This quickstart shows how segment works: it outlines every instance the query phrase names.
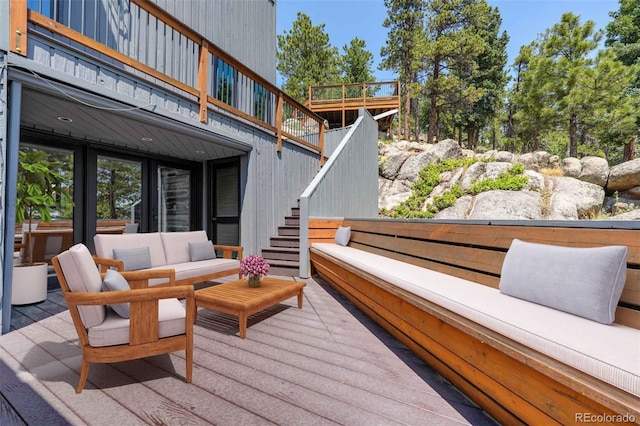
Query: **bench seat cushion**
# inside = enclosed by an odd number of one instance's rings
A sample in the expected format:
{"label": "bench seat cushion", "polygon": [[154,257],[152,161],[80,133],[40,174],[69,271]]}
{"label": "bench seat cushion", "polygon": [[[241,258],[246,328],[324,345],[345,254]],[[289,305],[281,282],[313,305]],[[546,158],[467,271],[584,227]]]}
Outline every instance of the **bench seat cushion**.
{"label": "bench seat cushion", "polygon": [[[91,346],[98,347],[125,344],[129,342],[129,324],[130,320],[121,317],[111,310],[108,310],[106,317],[103,323],[88,329],[88,337]],[[159,337],[161,338],[185,334],[185,321],[186,311],[184,307],[178,299],[164,299],[159,301]]]}
{"label": "bench seat cushion", "polygon": [[[240,266],[240,262],[235,259],[216,258],[207,260],[191,262],[187,262],[169,265],[173,269],[175,270],[175,277],[177,281],[204,276],[241,267]],[[169,281],[166,279],[151,279],[149,282],[149,286],[153,286],[163,284]],[[160,266],[160,267],[150,269],[166,269],[168,266]]]}
{"label": "bench seat cushion", "polygon": [[524,345],[630,393],[640,397],[640,330],[618,324],[607,325],[503,294],[499,290],[417,266],[350,247],[327,243],[313,243],[312,248],[338,259],[387,282],[445,308]]}

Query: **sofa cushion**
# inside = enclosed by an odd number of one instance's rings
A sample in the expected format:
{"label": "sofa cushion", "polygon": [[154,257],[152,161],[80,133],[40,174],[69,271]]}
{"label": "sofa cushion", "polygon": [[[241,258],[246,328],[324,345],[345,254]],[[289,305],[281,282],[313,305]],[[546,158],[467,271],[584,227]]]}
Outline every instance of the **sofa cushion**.
{"label": "sofa cushion", "polygon": [[200,231],[178,232],[164,232],[160,233],[161,238],[163,245],[167,264],[176,264],[190,261],[189,242],[205,242],[209,240],[205,231]]}
{"label": "sofa cushion", "polygon": [[350,239],[351,229],[350,227],[339,227],[336,232],[335,237],[335,243],[342,246],[347,246],[348,243]]}
{"label": "sofa cushion", "polygon": [[[63,274],[71,292],[100,292],[102,287],[102,280],[97,267],[87,247],[82,244],[76,244],[66,251],[58,255],[58,258]],[[86,328],[93,327],[103,323],[105,316],[106,306],[98,305],[87,305],[85,306],[78,306],[78,310],[81,321]]]}
{"label": "sofa cushion", "polygon": [[149,247],[152,267],[155,267],[168,264],[167,263],[160,233],[142,233],[120,234],[95,234],[94,240],[97,256],[106,258],[113,259],[113,248],[126,248]]}
{"label": "sofa cushion", "polygon": [[[106,273],[103,282],[102,291],[119,291],[130,290],[129,283],[120,273],[113,269],[109,269]],[[124,318],[129,318],[130,314],[130,303],[118,303],[116,304],[109,305],[117,314]]]}
{"label": "sofa cushion", "polygon": [[134,248],[113,248],[113,259],[124,261],[124,271],[132,271],[151,268],[152,266],[149,247],[138,247]]}
{"label": "sofa cushion", "polygon": [[394,286],[443,307],[485,327],[535,350],[637,396],[640,396],[640,358],[640,330],[618,324],[606,325],[544,306],[502,294],[496,289],[393,259],[350,247],[343,247],[336,244],[314,243],[312,248],[332,257],[345,262]]}
{"label": "sofa cushion", "polygon": [[189,242],[190,261],[194,262],[204,260],[215,259],[216,255],[215,250],[211,241],[207,241],[205,242]]}
{"label": "sofa cushion", "polygon": [[[204,260],[195,262],[185,262],[171,265],[175,272],[176,281],[206,276],[207,275],[240,268],[240,262],[236,259],[215,258],[217,259]],[[167,283],[168,279],[151,279],[149,282],[149,287]],[[151,269],[166,269],[161,267]]]}
{"label": "sofa cushion", "polygon": [[615,311],[623,289],[626,278],[626,258],[627,248],[623,246],[613,246],[590,248],[565,247],[525,242],[514,239],[503,263],[499,288],[502,293],[567,312],[606,324],[611,324],[615,318]]}
{"label": "sofa cushion", "polygon": [[[101,324],[94,327],[89,328],[88,335],[90,345],[95,347],[125,344],[129,342],[129,328],[130,320],[123,318],[112,311],[108,311],[105,321]],[[165,299],[159,301],[159,337],[161,338],[184,334],[185,332],[185,321],[186,311],[182,304],[176,299]]]}

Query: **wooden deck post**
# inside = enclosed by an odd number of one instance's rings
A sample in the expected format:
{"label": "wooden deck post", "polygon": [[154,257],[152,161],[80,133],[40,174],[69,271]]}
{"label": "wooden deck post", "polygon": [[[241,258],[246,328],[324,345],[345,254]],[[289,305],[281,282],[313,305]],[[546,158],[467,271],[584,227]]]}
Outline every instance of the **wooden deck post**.
{"label": "wooden deck post", "polygon": [[318,122],[319,126],[319,148],[320,160],[320,164],[321,168],[323,166],[325,162],[324,147],[324,123],[322,122]]}
{"label": "wooden deck post", "polygon": [[276,131],[277,141],[276,148],[277,152],[280,152],[282,148],[282,129],[283,107],[283,95],[282,91],[278,91],[278,96],[276,112]]}
{"label": "wooden deck post", "polygon": [[21,55],[26,56],[27,52],[27,17],[28,11],[27,0],[13,0],[9,2],[10,30],[9,37],[10,47],[10,51]]}
{"label": "wooden deck post", "polygon": [[345,86],[343,83],[342,88],[342,107],[341,116],[342,122],[341,122],[343,129],[345,126]]}
{"label": "wooden deck post", "polygon": [[208,77],[209,53],[208,42],[204,38],[201,42],[200,49],[198,73],[198,80],[199,102],[200,106],[199,113],[199,121],[206,124],[208,120]]}

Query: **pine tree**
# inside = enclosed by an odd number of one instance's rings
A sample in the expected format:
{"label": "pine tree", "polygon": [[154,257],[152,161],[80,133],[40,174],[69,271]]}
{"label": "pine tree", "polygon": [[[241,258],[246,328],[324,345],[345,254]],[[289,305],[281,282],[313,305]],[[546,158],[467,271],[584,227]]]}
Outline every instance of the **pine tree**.
{"label": "pine tree", "polygon": [[[409,140],[409,117],[412,93],[410,89],[417,83],[418,73],[420,67],[418,47],[423,36],[423,25],[424,13],[422,0],[384,0],[388,15],[383,23],[383,27],[388,29],[386,44],[381,49],[381,59],[380,69],[397,71],[401,86],[401,96],[404,100],[404,137]],[[416,130],[416,141],[419,133]]]}
{"label": "pine tree", "polygon": [[373,55],[370,51],[366,50],[366,42],[356,37],[350,41],[350,44],[343,47],[344,53],[342,57],[342,64],[343,80],[345,84],[354,83],[362,83],[375,81],[372,69],[373,59]]}
{"label": "pine tree", "polygon": [[[606,27],[606,36],[605,45],[611,48],[615,53],[617,57],[624,65],[629,66],[640,65],[640,6],[636,0],[619,0],[620,7],[618,11],[611,12],[610,15],[613,19]],[[637,116],[635,134],[627,136],[628,140],[624,148],[623,161],[634,159],[636,155],[635,145],[640,137],[640,116]],[[638,99],[640,96],[640,72],[636,67],[636,75],[635,80],[626,90],[626,96]]]}
{"label": "pine tree", "polygon": [[339,67],[340,57],[338,49],[330,44],[329,36],[324,29],[324,24],[314,26],[309,16],[299,11],[290,31],[285,30],[283,35],[277,35],[277,69],[283,79],[282,89],[295,99],[302,102],[307,98],[307,93],[309,86],[338,84],[340,80],[340,71]]}

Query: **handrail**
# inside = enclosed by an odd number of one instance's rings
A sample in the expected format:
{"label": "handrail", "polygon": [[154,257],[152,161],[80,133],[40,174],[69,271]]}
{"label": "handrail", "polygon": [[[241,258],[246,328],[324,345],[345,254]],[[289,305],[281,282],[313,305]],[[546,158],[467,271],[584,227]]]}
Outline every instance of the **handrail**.
{"label": "handrail", "polygon": [[[199,120],[206,124],[209,110],[216,107],[272,132],[277,138],[276,148],[280,151],[283,137],[319,154],[321,166],[325,160],[323,146],[324,119],[308,108],[283,92],[274,85],[204,37],[172,16],[149,0],[131,0],[131,4],[140,8],[186,39],[198,48],[195,59],[198,67],[194,85],[174,77],[76,31],[34,10],[28,8],[27,0],[16,0],[10,2],[11,11],[10,16],[10,51],[25,56],[27,52],[27,32],[37,32],[37,28],[27,28],[27,22],[57,34],[144,73],[197,98],[200,106]],[[227,67],[227,74],[221,78],[238,79],[243,78],[248,81],[247,87],[253,87],[254,92],[261,91],[254,104],[242,109],[234,105],[234,99],[238,97],[236,93],[226,98],[210,91],[207,83],[216,77],[213,64],[220,63]],[[272,105],[276,108],[275,113],[271,113]]]}

